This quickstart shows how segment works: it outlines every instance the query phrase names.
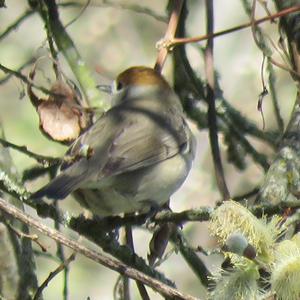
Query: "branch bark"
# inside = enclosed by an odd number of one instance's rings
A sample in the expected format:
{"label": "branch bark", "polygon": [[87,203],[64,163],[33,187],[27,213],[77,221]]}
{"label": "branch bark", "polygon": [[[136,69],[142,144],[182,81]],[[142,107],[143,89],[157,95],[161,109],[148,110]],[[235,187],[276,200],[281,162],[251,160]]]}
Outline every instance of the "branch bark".
{"label": "branch bark", "polygon": [[176,289],[166,285],[158,280],[151,277],[115,259],[90,249],[73,240],[66,237],[61,233],[43,224],[37,220],[8,203],[4,199],[0,198],[0,209],[7,214],[12,217],[19,220],[29,226],[33,227],[41,233],[62,244],[78,253],[79,253],[95,262],[105,266],[121,274],[138,281],[150,287],[166,297],[170,297],[173,299],[192,300],[196,300],[196,298],[182,293]]}

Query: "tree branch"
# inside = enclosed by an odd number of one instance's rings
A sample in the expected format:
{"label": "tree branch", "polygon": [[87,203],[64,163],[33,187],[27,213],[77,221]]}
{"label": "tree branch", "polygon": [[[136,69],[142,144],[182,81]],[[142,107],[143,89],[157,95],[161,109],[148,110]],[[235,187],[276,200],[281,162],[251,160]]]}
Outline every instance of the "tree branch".
{"label": "tree branch", "polygon": [[77,242],[66,237],[61,233],[43,224],[29,215],[24,213],[12,205],[11,205],[1,198],[0,199],[0,209],[9,215],[34,228],[43,234],[73,250],[77,253],[79,253],[95,262],[96,262],[133,279],[139,281],[155,290],[165,297],[169,297],[186,300],[195,300],[196,298],[182,293],[179,291],[139,271],[117,260],[90,249],[82,245]]}
{"label": "tree branch", "polygon": [[164,43],[174,38],[179,20],[182,7],[183,3],[184,0],[174,0],[173,2],[173,6],[167,29],[165,35],[164,39],[158,43],[159,52],[157,58],[154,68],[159,74],[162,70],[168,54],[169,50],[168,48],[164,46]]}
{"label": "tree branch", "polygon": [[[222,163],[219,146],[218,138],[217,119],[216,115],[215,98],[215,77],[213,57],[213,39],[209,37],[205,50],[205,69],[206,77],[208,82],[206,98],[208,103],[208,110],[207,114],[208,122],[210,143],[211,147],[216,179],[217,184],[224,201],[230,199],[230,194],[226,184]],[[206,6],[207,30],[208,34],[212,34],[214,25],[213,6],[213,0],[206,0]]]}

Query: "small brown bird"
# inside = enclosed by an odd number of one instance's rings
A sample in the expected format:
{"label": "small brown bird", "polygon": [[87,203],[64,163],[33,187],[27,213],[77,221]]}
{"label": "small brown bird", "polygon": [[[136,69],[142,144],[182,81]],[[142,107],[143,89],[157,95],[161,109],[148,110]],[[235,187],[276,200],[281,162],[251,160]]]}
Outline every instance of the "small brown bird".
{"label": "small brown bird", "polygon": [[75,198],[93,213],[102,216],[114,215],[121,213],[146,212],[152,207],[162,206],[182,184],[190,171],[195,151],[195,140],[185,120],[180,100],[163,77],[153,69],[146,67],[132,67],[121,73],[115,81],[112,100],[115,105],[98,119],[93,126],[73,143],[67,152],[60,169],[60,174],[44,187],[32,195],[32,198],[40,198],[45,196],[54,199],[62,199],[71,193],[75,191]]}

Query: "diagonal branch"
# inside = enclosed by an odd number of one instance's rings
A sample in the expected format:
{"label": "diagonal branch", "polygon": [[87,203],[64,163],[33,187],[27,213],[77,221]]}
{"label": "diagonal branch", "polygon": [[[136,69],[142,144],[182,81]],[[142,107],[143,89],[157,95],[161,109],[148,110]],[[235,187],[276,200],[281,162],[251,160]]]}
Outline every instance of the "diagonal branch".
{"label": "diagonal branch", "polygon": [[158,43],[159,51],[157,59],[154,68],[159,74],[162,70],[168,54],[169,52],[169,48],[165,46],[165,43],[173,39],[175,35],[180,16],[181,11],[183,3],[183,0],[174,0],[173,8],[171,14],[167,29],[165,35],[164,39]]}
{"label": "diagonal branch", "polygon": [[36,229],[41,233],[64,245],[77,253],[79,253],[95,262],[105,266],[123,275],[127,276],[144,284],[152,288],[164,296],[184,300],[196,300],[196,298],[192,296],[184,294],[174,288],[170,287],[156,279],[154,279],[147,275],[115,259],[88,248],[71,239],[67,238],[61,233],[43,224],[29,215],[21,211],[1,198],[0,199],[0,209],[7,214]]}
{"label": "diagonal branch", "polygon": [[[190,43],[195,43],[206,40],[210,38],[214,38],[217,37],[237,31],[251,27],[253,23],[252,21],[227,29],[221,31],[208,34],[199,36],[191,37],[174,38],[173,40],[169,42],[167,46],[171,48],[178,45]],[[289,14],[300,11],[300,5],[296,5],[298,6],[293,6],[282,10],[274,14],[254,20],[254,25],[257,25],[264,22],[276,19]]]}

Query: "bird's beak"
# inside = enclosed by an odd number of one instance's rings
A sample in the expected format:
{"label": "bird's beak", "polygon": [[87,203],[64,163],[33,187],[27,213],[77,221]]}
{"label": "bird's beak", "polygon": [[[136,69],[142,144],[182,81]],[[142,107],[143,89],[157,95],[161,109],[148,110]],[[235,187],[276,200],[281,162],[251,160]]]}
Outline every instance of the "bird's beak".
{"label": "bird's beak", "polygon": [[112,94],[112,89],[111,85],[99,84],[101,85],[97,85],[97,88],[101,91],[108,94]]}

